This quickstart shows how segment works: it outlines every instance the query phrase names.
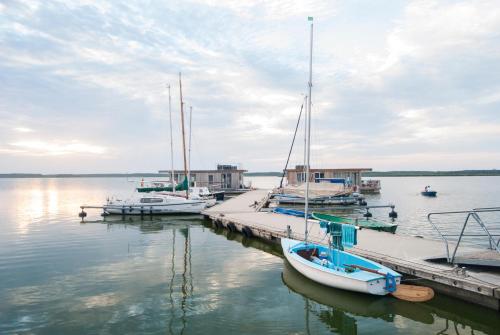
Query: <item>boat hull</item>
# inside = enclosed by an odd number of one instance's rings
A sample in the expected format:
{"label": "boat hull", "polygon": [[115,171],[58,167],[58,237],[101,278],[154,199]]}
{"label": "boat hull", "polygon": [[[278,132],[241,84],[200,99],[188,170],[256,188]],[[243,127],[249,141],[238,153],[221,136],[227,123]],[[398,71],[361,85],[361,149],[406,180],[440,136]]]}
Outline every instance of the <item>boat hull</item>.
{"label": "boat hull", "polygon": [[[309,205],[336,205],[347,206],[357,204],[359,200],[354,197],[322,197],[320,198],[315,198],[309,199]],[[301,197],[293,196],[279,195],[275,195],[274,198],[278,203],[282,204],[301,205],[305,204],[305,198]]]}
{"label": "boat hull", "polygon": [[422,190],[421,195],[429,197],[436,197],[437,195],[437,191],[423,191]]}
{"label": "boat hull", "polygon": [[[368,281],[366,278],[355,278],[345,275],[335,274],[336,271],[319,266],[303,258],[296,253],[292,251],[293,247],[301,243],[300,241],[289,239],[282,239],[281,242],[285,257],[290,264],[299,272],[306,277],[318,283],[331,287],[375,295],[385,295],[390,292],[386,289],[386,279],[382,276],[373,275]],[[363,260],[364,262],[377,264],[373,262],[358,256],[353,256]],[[400,275],[396,273],[396,284],[400,284]],[[393,271],[381,266],[381,269],[393,273]]]}
{"label": "boat hull", "polygon": [[191,201],[189,202],[168,204],[156,205],[127,204],[120,205],[118,204],[107,205],[103,206],[103,209],[106,214],[115,215],[154,215],[177,214],[200,214],[208,205],[203,201]]}

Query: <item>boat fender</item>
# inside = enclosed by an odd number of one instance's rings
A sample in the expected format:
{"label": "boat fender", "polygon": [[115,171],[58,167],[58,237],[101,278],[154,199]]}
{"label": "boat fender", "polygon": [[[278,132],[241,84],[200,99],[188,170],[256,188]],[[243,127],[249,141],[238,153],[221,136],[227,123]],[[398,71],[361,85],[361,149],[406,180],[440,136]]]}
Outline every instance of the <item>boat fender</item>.
{"label": "boat fender", "polygon": [[386,285],[385,288],[387,291],[391,293],[396,291],[396,277],[389,273],[388,272],[385,276]]}
{"label": "boat fender", "polygon": [[369,218],[373,216],[371,212],[367,211],[367,212],[363,214],[364,217]]}
{"label": "boat fender", "polygon": [[228,230],[232,232],[236,232],[237,231],[236,226],[232,223],[228,223],[226,227],[227,227]]}
{"label": "boat fender", "polygon": [[253,237],[253,235],[252,231],[249,227],[245,226],[244,228],[243,226],[242,232],[245,237],[249,238]]}
{"label": "boat fender", "polygon": [[393,208],[391,212],[389,212],[389,217],[392,218],[397,218],[398,216],[398,214]]}

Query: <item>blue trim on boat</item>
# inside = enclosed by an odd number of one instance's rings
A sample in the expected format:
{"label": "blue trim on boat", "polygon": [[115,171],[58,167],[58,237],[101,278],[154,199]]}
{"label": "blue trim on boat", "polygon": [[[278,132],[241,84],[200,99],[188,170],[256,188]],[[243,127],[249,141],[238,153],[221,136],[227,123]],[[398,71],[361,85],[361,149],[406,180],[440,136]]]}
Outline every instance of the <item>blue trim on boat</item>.
{"label": "blue trim on boat", "polygon": [[[274,213],[289,215],[299,217],[303,217],[305,216],[305,212],[293,209],[284,208],[280,207],[278,207],[273,210]],[[312,218],[312,214],[308,214],[308,218],[310,219]]]}
{"label": "blue trim on boat", "polygon": [[[336,254],[342,264],[339,266],[335,266],[345,271],[339,270],[317,264],[302,257],[296,252],[305,249],[312,249],[314,248],[319,250],[318,254],[325,251],[330,256],[328,248],[318,244],[301,242],[294,244],[292,243],[297,241],[289,239],[283,239],[287,248],[282,252],[292,252],[293,257],[302,263],[319,270],[328,272],[345,277],[368,282],[377,280],[386,279],[388,273],[395,278],[401,277],[402,275],[382,265],[376,263],[360,256],[354,255],[347,252],[332,249],[335,258]],[[358,269],[356,269],[352,272],[346,272],[345,270],[344,264],[357,265],[384,273],[385,276]]]}

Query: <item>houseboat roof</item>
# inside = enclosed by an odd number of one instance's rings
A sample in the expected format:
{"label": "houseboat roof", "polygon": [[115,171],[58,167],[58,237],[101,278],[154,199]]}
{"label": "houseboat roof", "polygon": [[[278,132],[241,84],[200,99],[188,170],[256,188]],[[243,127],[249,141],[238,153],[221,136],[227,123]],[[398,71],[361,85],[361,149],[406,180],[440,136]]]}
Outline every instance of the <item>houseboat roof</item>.
{"label": "houseboat roof", "polygon": [[[352,171],[357,172],[365,172],[372,171],[372,168],[312,168],[311,166],[310,171],[318,171],[345,172]],[[285,171],[289,172],[304,171],[304,167],[302,166],[297,166],[294,168],[288,169]]]}
{"label": "houseboat roof", "polygon": [[[216,169],[212,170],[191,170],[190,173],[220,173],[235,172],[242,173],[247,172],[247,170],[239,169],[222,169],[214,170]],[[159,173],[163,174],[172,172],[170,171],[172,170],[159,170]],[[174,170],[174,173],[184,173],[184,170]]]}

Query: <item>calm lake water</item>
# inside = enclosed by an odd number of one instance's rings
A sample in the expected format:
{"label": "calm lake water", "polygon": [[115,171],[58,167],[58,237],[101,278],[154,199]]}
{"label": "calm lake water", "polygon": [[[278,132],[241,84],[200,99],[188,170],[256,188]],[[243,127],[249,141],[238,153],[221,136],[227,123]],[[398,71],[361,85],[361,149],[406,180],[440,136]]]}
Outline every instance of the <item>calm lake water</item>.
{"label": "calm lake water", "polygon": [[[150,221],[107,219],[103,221],[98,212],[90,212],[85,224],[77,216],[81,204],[102,204],[108,195],[129,193],[133,185],[120,178],[69,179],[0,179],[0,334],[256,334],[436,334],[442,331],[447,334],[498,334],[500,323],[498,313],[439,295],[429,303],[412,304],[389,297],[374,297],[326,288],[308,280],[289,267],[282,258],[280,247],[222,231],[214,231],[209,223],[198,216],[163,217]],[[467,208],[494,205],[499,193],[500,177],[451,178],[385,178],[382,182],[382,195],[369,198],[370,203],[394,202],[399,213],[400,233],[426,234],[425,214],[429,211]],[[437,199],[422,198],[417,194],[424,185],[431,185],[440,192]],[[272,186],[279,178],[251,178],[254,186]],[[387,217],[387,210],[380,210],[379,216]]]}

